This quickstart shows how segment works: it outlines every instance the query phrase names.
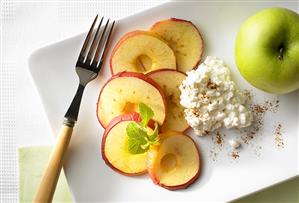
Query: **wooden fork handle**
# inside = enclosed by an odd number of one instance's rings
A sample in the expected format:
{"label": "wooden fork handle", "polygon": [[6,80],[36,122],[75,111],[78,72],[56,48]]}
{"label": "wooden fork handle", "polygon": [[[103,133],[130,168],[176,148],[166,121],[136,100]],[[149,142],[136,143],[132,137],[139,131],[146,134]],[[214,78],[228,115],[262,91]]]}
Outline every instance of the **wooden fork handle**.
{"label": "wooden fork handle", "polygon": [[52,202],[52,200],[55,190],[60,173],[62,168],[64,157],[68,147],[70,140],[72,134],[73,128],[65,124],[63,124],[60,131],[55,145],[50,156],[50,159],[46,168],[43,174],[40,184],[37,189],[37,192],[33,200],[33,203],[48,203]]}

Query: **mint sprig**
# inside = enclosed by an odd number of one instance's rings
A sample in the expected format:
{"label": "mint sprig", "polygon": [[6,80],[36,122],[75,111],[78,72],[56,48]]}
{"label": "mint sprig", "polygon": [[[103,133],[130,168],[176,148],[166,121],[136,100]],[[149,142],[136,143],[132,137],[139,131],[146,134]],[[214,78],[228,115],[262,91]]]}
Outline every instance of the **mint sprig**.
{"label": "mint sprig", "polygon": [[154,115],[154,113],[151,108],[144,104],[145,103],[140,103],[139,106],[139,110],[142,121],[141,122],[141,126],[143,127],[147,127],[147,125],[149,121]]}
{"label": "mint sprig", "polygon": [[152,145],[158,142],[159,140],[158,133],[158,125],[159,124],[155,123],[155,128],[152,134],[148,134],[147,128],[148,124],[149,121],[153,118],[154,114],[154,113],[151,108],[144,104],[145,103],[140,103],[139,105],[139,109],[141,120],[141,122],[132,122],[128,124],[126,128],[126,132],[128,137],[128,151],[132,154],[141,154],[146,152],[150,147]]}
{"label": "mint sprig", "polygon": [[148,139],[150,143],[151,141],[151,144],[155,144],[158,140],[159,136],[158,138],[158,125],[159,124],[155,123],[155,128],[153,133],[149,135],[148,134]]}

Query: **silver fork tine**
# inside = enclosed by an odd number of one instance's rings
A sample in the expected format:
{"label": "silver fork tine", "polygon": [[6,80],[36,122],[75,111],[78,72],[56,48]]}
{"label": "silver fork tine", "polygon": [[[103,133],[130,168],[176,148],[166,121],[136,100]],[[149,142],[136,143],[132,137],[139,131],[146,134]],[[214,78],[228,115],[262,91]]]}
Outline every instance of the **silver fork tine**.
{"label": "silver fork tine", "polygon": [[106,23],[102,33],[100,37],[100,41],[99,39],[98,44],[96,48],[96,52],[93,60],[92,66],[95,68],[97,67],[96,65],[98,61],[99,60],[95,60],[98,58],[99,54],[100,51],[102,47],[101,45],[104,38],[105,37],[107,28],[109,24],[110,19],[108,19]]}
{"label": "silver fork tine", "polygon": [[102,17],[97,29],[91,45],[89,51],[87,55],[86,63],[89,64],[91,62],[93,55],[95,51],[95,48],[99,32],[100,29],[103,21],[104,17]]}
{"label": "silver fork tine", "polygon": [[84,58],[84,54],[86,50],[89,43],[90,39],[91,38],[95,23],[96,23],[98,16],[97,14],[96,16],[88,33],[86,38],[85,39],[84,43],[80,52],[78,61],[79,61],[83,62]]}
{"label": "silver fork tine", "polygon": [[[98,45],[96,53],[94,57],[94,59],[92,65],[92,66],[96,68],[100,68],[101,64],[103,60],[103,58],[106,52],[107,45],[109,44],[109,40],[112,33],[112,31],[114,27],[115,21],[113,21],[113,22],[109,30],[108,29],[108,33],[106,39],[106,40],[102,46],[100,46],[101,44]],[[109,19],[106,25],[105,28],[104,32],[106,29],[109,21]],[[102,51],[100,52],[100,51],[102,47]],[[101,55],[99,54],[101,53]]]}

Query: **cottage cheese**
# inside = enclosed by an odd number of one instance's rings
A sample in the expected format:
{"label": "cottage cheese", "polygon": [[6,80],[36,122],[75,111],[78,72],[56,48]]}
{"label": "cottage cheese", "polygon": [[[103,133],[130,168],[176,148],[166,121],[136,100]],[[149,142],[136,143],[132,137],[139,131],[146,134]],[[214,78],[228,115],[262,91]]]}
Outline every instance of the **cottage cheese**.
{"label": "cottage cheese", "polygon": [[245,107],[246,99],[241,92],[237,89],[235,84],[232,80],[228,66],[221,60],[215,57],[207,57],[205,61],[195,70],[187,71],[187,77],[182,83],[179,88],[181,92],[180,101],[181,104],[184,108],[185,118],[190,126],[192,127],[197,135],[203,136],[216,129],[224,126],[226,128],[242,128],[251,125],[252,121],[252,113]]}

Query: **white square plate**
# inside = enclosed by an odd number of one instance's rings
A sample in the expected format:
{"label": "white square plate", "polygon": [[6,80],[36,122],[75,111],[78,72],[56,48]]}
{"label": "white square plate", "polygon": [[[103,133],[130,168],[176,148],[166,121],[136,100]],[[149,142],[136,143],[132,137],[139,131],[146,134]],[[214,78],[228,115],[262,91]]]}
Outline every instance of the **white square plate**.
{"label": "white square plate", "polygon": [[[279,99],[281,104],[277,113],[266,113],[264,127],[258,136],[248,145],[243,145],[239,158],[235,160],[228,156],[229,148],[225,142],[222,148],[216,149],[211,137],[198,138],[194,136],[190,130],[188,134],[192,136],[199,145],[203,160],[202,174],[198,181],[187,189],[174,192],[155,186],[147,176],[133,178],[119,175],[105,165],[101,157],[100,146],[103,130],[96,119],[96,105],[99,92],[104,83],[110,76],[108,62],[104,65],[97,79],[89,84],[84,93],[79,119],[74,132],[65,165],[67,179],[76,202],[139,201],[229,201],[298,175],[298,114],[299,92],[280,96],[266,94],[253,88],[241,78],[234,62],[234,40],[239,27],[244,20],[259,10],[267,7],[278,6],[284,7],[294,10],[298,9],[298,2],[213,2],[192,2],[170,2],[118,21],[111,43],[111,48],[124,33],[137,29],[148,29],[154,22],[171,17],[181,18],[190,20],[200,29],[206,44],[205,55],[217,56],[225,60],[232,70],[233,75],[240,88],[252,89],[255,102],[262,102],[266,100]],[[50,123],[54,133],[56,134],[62,122],[64,114],[74,95],[78,81],[75,71],[74,66],[85,35],[80,35],[42,48],[33,53],[29,61],[30,71],[40,95]],[[281,122],[285,148],[277,149],[273,136],[273,126]],[[234,136],[240,137],[237,131],[225,131],[227,138]],[[211,149],[219,151],[217,157],[214,161],[210,153]]]}

